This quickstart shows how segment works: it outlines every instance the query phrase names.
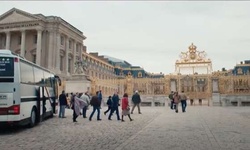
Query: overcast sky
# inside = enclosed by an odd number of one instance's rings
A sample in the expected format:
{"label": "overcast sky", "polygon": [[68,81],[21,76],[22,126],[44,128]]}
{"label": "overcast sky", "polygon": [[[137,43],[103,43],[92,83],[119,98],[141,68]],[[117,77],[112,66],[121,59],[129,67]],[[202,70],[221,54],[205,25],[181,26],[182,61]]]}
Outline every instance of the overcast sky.
{"label": "overcast sky", "polygon": [[233,68],[238,62],[250,59],[250,2],[206,2],[202,1],[198,2],[177,2],[165,1],[151,2],[147,1],[133,2],[129,1],[125,2],[118,2],[112,1],[108,2],[100,1],[91,2],[77,1],[73,2],[61,1],[52,2],[48,1],[40,1],[36,2],[28,1],[6,2],[0,1],[0,15],[14,7],[33,14],[40,13],[46,16],[52,15],[59,16],[83,32],[87,38],[84,42],[87,47],[87,52],[99,52],[100,55],[107,55],[125,60],[135,66],[142,66],[146,71],[157,73],[161,72],[166,74],[174,72],[175,62],[179,58],[179,54],[188,50],[188,46],[193,42],[197,47],[197,49],[201,51],[205,50],[208,58],[212,59],[214,71],[219,70],[223,67],[227,69]]}

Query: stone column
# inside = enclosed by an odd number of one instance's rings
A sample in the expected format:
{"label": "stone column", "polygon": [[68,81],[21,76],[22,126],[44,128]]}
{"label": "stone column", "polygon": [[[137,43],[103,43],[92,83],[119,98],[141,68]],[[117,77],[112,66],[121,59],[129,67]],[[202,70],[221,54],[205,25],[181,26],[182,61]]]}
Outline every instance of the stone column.
{"label": "stone column", "polygon": [[54,33],[53,31],[49,31],[49,44],[48,49],[49,47],[48,51],[48,55],[47,53],[48,59],[48,68],[51,69],[55,67],[54,65],[53,67],[53,61],[52,63],[53,59],[53,42],[54,44],[53,40],[54,41],[53,37]]}
{"label": "stone column", "polygon": [[66,40],[65,53],[65,57],[66,61],[65,59],[66,66],[65,64],[66,69],[65,72],[67,76],[68,72],[68,59],[69,45],[69,40],[68,36],[66,36]]}
{"label": "stone column", "polygon": [[26,35],[26,31],[24,30],[22,30],[21,33],[21,52],[20,52],[22,57],[25,57],[25,50],[26,52],[25,47]]}
{"label": "stone column", "polygon": [[6,34],[6,49],[9,50],[10,50],[10,40],[11,34],[10,36],[10,31],[7,31]]}
{"label": "stone column", "polygon": [[42,36],[42,30],[37,30],[37,41],[36,56],[36,63],[37,65],[41,65],[41,46],[42,42],[41,44],[42,40],[41,42]]}
{"label": "stone column", "polygon": [[81,44],[79,45],[80,49],[79,51],[80,55],[79,58],[80,56],[80,60],[82,60],[82,57],[83,45]]}
{"label": "stone column", "polygon": [[56,61],[55,66],[56,64],[56,69],[58,72],[59,74],[60,70],[60,47],[61,45],[60,40],[61,36],[60,33],[57,33],[57,41],[56,56]]}
{"label": "stone column", "polygon": [[74,65],[76,61],[76,46],[77,42],[75,40],[73,43],[73,48],[74,46],[73,51],[73,64],[72,62],[73,66],[73,75],[75,70]]}

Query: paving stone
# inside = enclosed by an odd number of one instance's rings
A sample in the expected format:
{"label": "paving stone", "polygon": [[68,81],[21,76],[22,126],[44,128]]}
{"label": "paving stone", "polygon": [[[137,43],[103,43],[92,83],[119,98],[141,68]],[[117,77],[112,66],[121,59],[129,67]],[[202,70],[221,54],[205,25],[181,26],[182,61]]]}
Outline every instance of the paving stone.
{"label": "paving stone", "polygon": [[[42,122],[33,128],[1,129],[0,134],[0,150],[28,150],[32,149],[37,150],[51,150],[55,149],[66,150],[77,150],[81,149],[100,150],[173,150],[222,150],[250,150],[250,109],[247,107],[221,107],[189,106],[186,113],[181,112],[177,113],[167,107],[142,107],[142,114],[138,114],[137,110],[130,116],[135,120],[131,122],[125,117],[125,122],[117,121],[116,115],[112,116],[112,121],[107,120],[108,115],[104,116],[103,113],[106,107],[101,108],[101,115],[102,121],[96,121],[96,113],[92,120],[85,119],[80,116],[77,119],[77,123],[72,123],[72,110],[66,109],[66,118],[62,119],[55,117]],[[88,110],[87,115],[90,116],[91,110]]]}

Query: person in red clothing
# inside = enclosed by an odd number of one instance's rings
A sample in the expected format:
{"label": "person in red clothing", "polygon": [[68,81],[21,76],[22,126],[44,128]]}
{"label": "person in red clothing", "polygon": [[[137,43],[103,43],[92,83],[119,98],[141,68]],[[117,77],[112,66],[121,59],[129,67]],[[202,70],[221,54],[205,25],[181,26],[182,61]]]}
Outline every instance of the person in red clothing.
{"label": "person in red clothing", "polygon": [[133,121],[133,119],[131,119],[130,115],[130,111],[128,99],[128,95],[126,92],[123,96],[122,101],[122,117],[121,121],[124,122],[124,121],[123,117],[127,115],[129,117],[130,121]]}

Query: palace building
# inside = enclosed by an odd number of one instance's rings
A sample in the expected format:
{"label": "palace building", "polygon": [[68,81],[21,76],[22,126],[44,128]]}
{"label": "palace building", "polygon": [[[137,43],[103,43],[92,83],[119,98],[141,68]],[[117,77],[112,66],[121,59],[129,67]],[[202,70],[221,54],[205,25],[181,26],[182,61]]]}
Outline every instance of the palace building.
{"label": "palace building", "polygon": [[49,69],[53,71],[62,77],[66,77],[73,73],[74,67],[74,63],[77,60],[82,58],[82,54],[85,50],[86,53],[86,47],[83,42],[86,38],[81,31],[76,28],[61,18],[56,16],[45,16],[41,14],[31,14],[27,12],[14,8],[13,8],[0,16],[0,49],[9,49],[18,54],[19,54],[28,60],[33,62],[41,66]]}
{"label": "palace building", "polygon": [[[127,61],[104,55],[98,55],[98,52],[87,52],[87,47],[83,44],[86,38],[82,32],[60,17],[54,16],[45,16],[41,14],[33,14],[14,8],[0,16],[0,49],[8,49],[33,62],[54,72],[62,78],[62,85],[60,90],[66,90],[67,93],[73,92],[71,87],[75,84],[74,92],[84,92],[88,89],[93,95],[97,90],[102,90],[103,96],[105,98],[117,91],[120,96],[127,92],[130,98],[134,91],[138,90],[141,95],[143,104],[151,104],[152,106],[164,104],[168,103],[168,94],[172,91],[184,91],[188,97],[188,104],[195,105],[204,105],[233,106],[250,105],[250,61],[248,60],[237,65],[231,70],[222,69],[222,71],[212,71],[212,61],[206,57],[206,51],[199,51],[197,47],[192,43],[186,52],[180,52],[180,58],[175,63],[175,70],[170,74],[165,75],[161,73],[156,74],[145,71],[142,67],[132,65]],[[75,69],[80,67],[79,71]],[[80,76],[85,78],[77,78]]]}

